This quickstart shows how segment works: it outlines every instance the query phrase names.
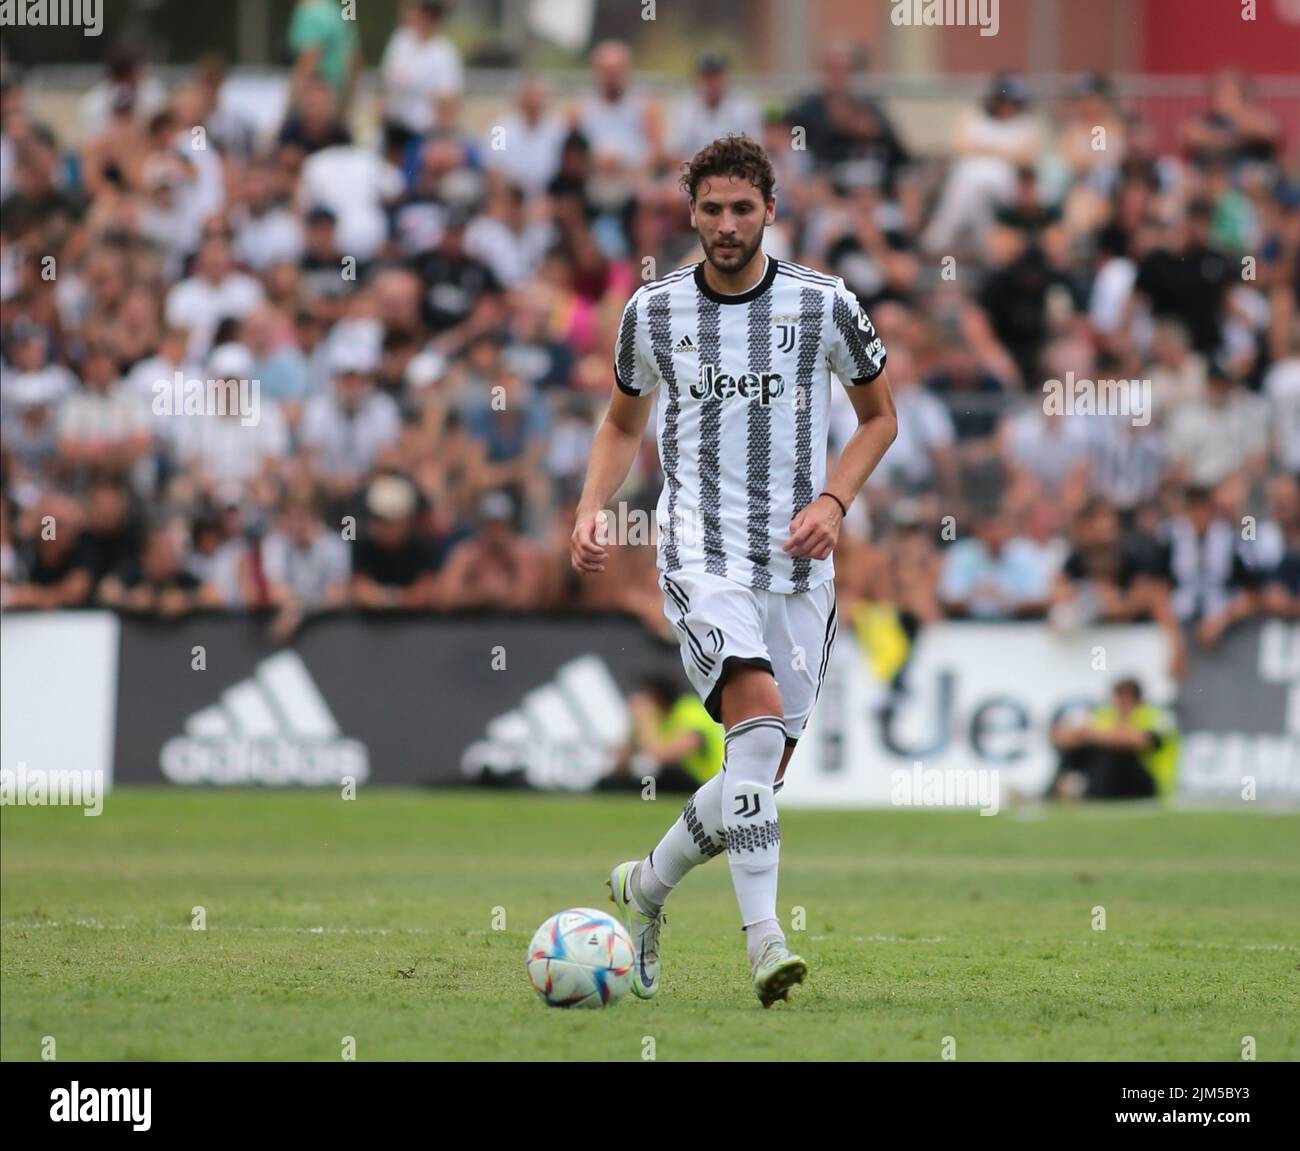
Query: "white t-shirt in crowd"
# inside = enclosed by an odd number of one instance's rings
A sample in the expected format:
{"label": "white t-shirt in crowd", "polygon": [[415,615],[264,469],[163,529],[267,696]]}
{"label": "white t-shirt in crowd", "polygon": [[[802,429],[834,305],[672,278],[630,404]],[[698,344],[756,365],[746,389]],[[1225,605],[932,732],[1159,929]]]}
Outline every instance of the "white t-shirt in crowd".
{"label": "white t-shirt in crowd", "polygon": [[204,278],[193,276],[175,285],[168,294],[165,307],[166,320],[169,326],[186,328],[190,334],[189,350],[191,355],[201,359],[210,350],[215,332],[221,321],[228,317],[242,319],[264,299],[261,283],[254,277],[239,272],[232,272],[216,284]]}
{"label": "white t-shirt in crowd", "polygon": [[1098,272],[1093,284],[1089,304],[1089,314],[1094,327],[1100,332],[1109,334],[1118,331],[1126,305],[1132,293],[1137,271],[1135,262],[1126,258],[1112,258],[1106,262]]}
{"label": "white t-shirt in crowd", "polygon": [[936,448],[945,448],[954,444],[955,434],[949,410],[938,398],[920,387],[901,388],[895,393],[899,430],[898,436],[874,475],[888,482],[896,482],[900,477],[916,486],[933,480],[935,473],[933,453]]}
{"label": "white t-shirt in crowd", "polygon": [[256,423],[244,424],[238,414],[181,414],[165,417],[176,456],[183,466],[200,466],[217,485],[245,483],[256,476],[267,461],[286,455],[289,447],[288,432],[279,405],[262,396],[259,406],[259,418]]}
{"label": "white t-shirt in crowd", "polygon": [[1274,364],[1265,376],[1263,389],[1271,408],[1271,423],[1274,433],[1274,458],[1279,466],[1295,475],[1300,475],[1300,356],[1292,356]]}
{"label": "white t-shirt in crowd", "polygon": [[285,208],[275,207],[259,216],[244,212],[234,216],[234,256],[240,263],[260,273],[280,263],[298,263],[303,253],[303,237],[301,224],[295,214]]}
{"label": "white t-shirt in crowd", "polygon": [[121,441],[150,430],[149,409],[136,394],[120,383],[106,394],[82,390],[68,396],[60,408],[58,426],[60,439]]}
{"label": "white t-shirt in crowd", "polygon": [[680,105],[674,118],[673,146],[678,158],[687,159],[716,140],[732,133],[742,133],[755,140],[761,140],[762,124],[757,103],[748,97],[729,93],[716,107],[710,107],[697,95],[692,95]]}
{"label": "white t-shirt in crowd", "polygon": [[320,395],[308,401],[303,417],[302,440],[305,445],[316,450],[338,470],[359,473],[368,472],[378,452],[398,438],[401,426],[400,411],[395,401],[387,393],[374,391],[364,400],[356,413],[348,417],[333,394]]}
{"label": "white t-shirt in crowd", "polygon": [[347,145],[340,145],[320,150],[306,160],[302,169],[300,201],[304,208],[322,206],[330,209],[337,218],[336,238],[339,250],[364,261],[376,255],[387,236],[387,220],[384,209],[386,201],[396,198],[403,189],[402,174],[371,149]]}
{"label": "white t-shirt in crowd", "polygon": [[424,135],[435,126],[435,100],[440,96],[459,93],[463,87],[463,72],[459,52],[448,38],[440,35],[421,40],[409,27],[399,27],[390,38],[381,63],[381,72],[386,115],[412,132]]}
{"label": "white t-shirt in crowd", "polygon": [[[556,117],[543,117],[535,124],[529,124],[519,113],[513,113],[502,120],[500,136],[496,136],[489,132],[484,150],[484,163],[488,169],[500,172],[531,196],[543,193],[558,171],[566,128]],[[500,139],[502,145],[493,147],[495,139]]]}
{"label": "white t-shirt in crowd", "polygon": [[321,531],[305,547],[301,547],[286,533],[276,531],[268,535],[262,545],[261,557],[266,577],[273,583],[288,586],[306,607],[320,606],[329,587],[349,579],[351,564],[350,549],[341,537],[328,531]]}
{"label": "white t-shirt in crowd", "polygon": [[610,101],[593,92],[581,104],[581,128],[588,140],[593,155],[610,154],[617,156],[629,167],[639,167],[649,160],[649,143],[645,130],[646,105],[640,96],[626,92],[616,101]]}
{"label": "white t-shirt in crowd", "polygon": [[1099,434],[1098,425],[1090,418],[1050,418],[1043,413],[1040,404],[1036,402],[1011,418],[1007,432],[1007,449],[1012,465],[1024,469],[1051,490],[1057,489],[1080,463],[1086,462],[1092,457],[1094,437]]}

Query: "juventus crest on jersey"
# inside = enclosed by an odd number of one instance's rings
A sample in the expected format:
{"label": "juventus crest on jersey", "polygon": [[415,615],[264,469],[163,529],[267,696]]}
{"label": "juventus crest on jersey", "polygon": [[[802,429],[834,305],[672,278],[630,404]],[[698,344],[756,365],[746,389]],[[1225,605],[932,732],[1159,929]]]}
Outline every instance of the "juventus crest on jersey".
{"label": "juventus crest on jersey", "polygon": [[657,432],[665,483],[658,502],[658,567],[664,571],[705,571],[757,589],[786,593],[806,591],[834,577],[833,561],[791,556],[782,550],[792,519],[825,487],[832,373],[850,386],[868,384],[883,371],[887,354],[869,319],[841,279],[768,256],[765,274],[751,290],[732,296],[716,293],[705,281],[702,262],[639,288],[624,309],[615,360],[617,386],[630,395],[646,395],[658,389]]}

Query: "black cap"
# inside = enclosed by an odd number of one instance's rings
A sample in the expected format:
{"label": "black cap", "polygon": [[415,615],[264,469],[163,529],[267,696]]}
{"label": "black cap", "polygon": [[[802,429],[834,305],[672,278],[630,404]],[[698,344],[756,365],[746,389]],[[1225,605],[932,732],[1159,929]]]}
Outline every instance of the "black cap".
{"label": "black cap", "polygon": [[705,74],[714,74],[727,71],[729,67],[729,62],[726,56],[719,52],[707,49],[698,56],[697,67],[699,72]]}

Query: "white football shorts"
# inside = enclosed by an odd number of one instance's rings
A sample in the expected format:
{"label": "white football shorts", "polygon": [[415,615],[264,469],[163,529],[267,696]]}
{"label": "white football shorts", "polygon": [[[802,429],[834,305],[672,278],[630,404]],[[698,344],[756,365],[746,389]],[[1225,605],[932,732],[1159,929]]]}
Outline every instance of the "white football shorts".
{"label": "white football shorts", "polygon": [[660,570],[659,584],[664,593],[664,612],[678,634],[685,673],[714,719],[721,722],[722,673],[731,664],[761,667],[772,673],[781,696],[788,743],[802,735],[824,678],[837,631],[834,580],[827,580],[806,592],[788,594],[754,589],[713,574],[679,571],[670,575]]}

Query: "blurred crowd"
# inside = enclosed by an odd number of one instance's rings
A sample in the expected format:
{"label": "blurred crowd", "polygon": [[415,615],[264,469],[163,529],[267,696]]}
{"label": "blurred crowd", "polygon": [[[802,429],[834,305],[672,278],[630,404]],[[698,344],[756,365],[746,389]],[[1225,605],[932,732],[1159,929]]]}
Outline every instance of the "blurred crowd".
{"label": "blurred crowd", "polygon": [[[652,546],[617,547],[604,575],[579,579],[568,567],[568,542],[590,445],[610,393],[616,329],[624,302],[641,283],[701,257],[678,180],[683,160],[718,136],[741,131],[764,143],[776,167],[778,210],[765,250],[845,278],[885,340],[901,433],[844,525],[836,561],[842,601],[885,609],[905,636],[941,617],[1048,618],[1066,628],[1098,620],[1155,620],[1168,630],[1177,671],[1191,642],[1214,644],[1235,622],[1262,613],[1300,617],[1300,180],[1292,141],[1233,72],[1208,79],[1204,106],[1167,142],[1100,77],[1080,77],[1065,98],[1044,98],[1015,76],[999,76],[959,120],[942,155],[911,150],[854,48],[830,46],[806,89],[763,103],[736,86],[726,57],[702,54],[690,92],[665,100],[645,93],[627,45],[597,44],[583,92],[564,100],[524,73],[481,130],[466,127],[463,63],[445,32],[446,4],[409,3],[377,69],[379,110],[361,106],[357,34],[333,0],[298,0],[287,35],[293,52],[287,116],[269,136],[235,110],[222,59],[202,59],[169,91],[129,45],[116,48],[80,107],[79,147],[41,123],[13,60],[0,76],[0,293],[2,312],[0,599],[6,609],[99,605],[170,616],[204,607],[266,611],[282,636],[318,610],[621,611],[665,631]],[[1132,411],[1061,410],[1045,400],[1047,383],[1126,380]],[[186,411],[172,381],[256,381],[255,405]],[[648,515],[662,482],[651,434],[619,501]],[[852,406],[836,395],[832,451],[854,431]]]}

